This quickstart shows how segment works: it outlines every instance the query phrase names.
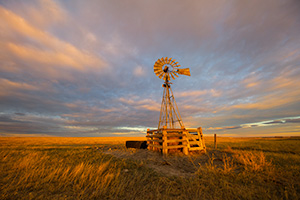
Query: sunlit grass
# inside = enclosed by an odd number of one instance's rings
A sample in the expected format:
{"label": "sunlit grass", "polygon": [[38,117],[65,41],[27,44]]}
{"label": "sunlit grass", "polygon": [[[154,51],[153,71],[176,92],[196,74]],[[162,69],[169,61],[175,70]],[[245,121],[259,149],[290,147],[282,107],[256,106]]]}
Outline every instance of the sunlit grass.
{"label": "sunlit grass", "polygon": [[[299,181],[300,177],[300,140],[296,138],[271,139],[253,138],[218,138],[218,150],[213,149],[213,138],[206,138],[206,143],[208,147],[207,155],[192,155],[191,161],[198,156],[204,156],[208,160],[204,163],[193,163],[196,169],[194,175],[189,177],[171,176],[156,171],[148,166],[145,162],[123,158],[117,158],[104,152],[116,149],[131,154],[135,152],[124,148],[125,140],[141,140],[145,138],[0,138],[0,199],[7,199],[299,199],[300,191]],[[173,157],[180,160],[180,154]]]}

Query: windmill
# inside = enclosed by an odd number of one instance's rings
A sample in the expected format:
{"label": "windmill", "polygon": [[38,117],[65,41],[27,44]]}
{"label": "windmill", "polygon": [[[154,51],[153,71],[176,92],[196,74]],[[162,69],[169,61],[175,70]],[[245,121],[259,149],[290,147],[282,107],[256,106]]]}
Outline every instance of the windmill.
{"label": "windmill", "polygon": [[164,80],[163,89],[164,87],[163,93],[159,122],[157,130],[153,130],[147,129],[147,146],[148,150],[157,151],[161,152],[164,154],[175,152],[181,152],[187,155],[193,151],[200,151],[205,152],[206,149],[203,136],[202,129],[201,127],[196,128],[185,128],[180,115],[173,93],[171,87],[171,79],[175,80],[175,77],[180,77],[177,75],[183,75],[190,76],[190,72],[189,68],[180,68],[180,65],[175,60],[171,58],[166,57],[157,60],[154,65],[154,72],[159,78]]}
{"label": "windmill", "polygon": [[183,75],[190,76],[190,72],[189,68],[187,68],[181,69],[179,64],[175,60],[175,59],[170,58],[166,57],[157,60],[154,65],[154,72],[159,78],[164,80],[164,84],[162,85],[164,88],[162,101],[159,120],[158,129],[165,127],[168,128],[175,128],[179,126],[179,128],[183,128],[184,126],[172,91],[171,86],[172,83],[170,82],[171,78],[175,81],[175,77],[178,77],[178,74]]}

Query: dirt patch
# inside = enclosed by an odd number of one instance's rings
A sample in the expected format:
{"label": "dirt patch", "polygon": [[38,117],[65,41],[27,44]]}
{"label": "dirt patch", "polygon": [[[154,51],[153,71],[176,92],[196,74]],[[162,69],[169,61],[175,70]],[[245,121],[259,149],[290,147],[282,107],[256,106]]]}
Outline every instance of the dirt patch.
{"label": "dirt patch", "polygon": [[167,176],[172,176],[189,177],[195,175],[195,172],[200,168],[198,167],[204,166],[209,163],[212,158],[215,164],[219,165],[223,164],[221,153],[217,151],[209,151],[206,153],[197,154],[186,156],[182,154],[168,155],[167,156],[160,154],[160,153],[142,149],[137,149],[117,150],[113,150],[103,151],[103,153],[112,155],[118,158],[135,160],[137,161],[141,161],[148,167],[154,169],[154,170]]}

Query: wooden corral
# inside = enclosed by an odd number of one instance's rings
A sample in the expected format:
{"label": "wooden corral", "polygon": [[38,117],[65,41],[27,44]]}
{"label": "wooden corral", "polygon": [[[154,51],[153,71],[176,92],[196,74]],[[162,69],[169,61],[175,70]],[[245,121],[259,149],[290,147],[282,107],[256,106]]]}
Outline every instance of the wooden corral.
{"label": "wooden corral", "polygon": [[147,140],[148,150],[157,151],[166,154],[178,152],[183,152],[186,156],[192,151],[206,151],[205,144],[201,127],[197,128],[189,129],[184,128],[178,129],[172,129],[164,127],[161,129],[152,130],[148,129],[147,132]]}

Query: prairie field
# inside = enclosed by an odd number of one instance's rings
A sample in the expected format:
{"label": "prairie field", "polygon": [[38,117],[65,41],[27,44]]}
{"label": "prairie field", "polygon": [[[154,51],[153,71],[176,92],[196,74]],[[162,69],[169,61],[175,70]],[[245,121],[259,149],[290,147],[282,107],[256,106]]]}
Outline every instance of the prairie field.
{"label": "prairie field", "polygon": [[152,152],[142,149],[125,149],[125,140],[145,140],[144,137],[137,138],[121,137],[74,138],[54,137],[0,137],[0,199],[148,199],[300,199],[300,137],[266,138],[240,138],[218,137],[218,148],[214,150],[213,137],[205,137],[207,153],[194,153],[188,156],[180,154],[164,156],[157,152]]}

